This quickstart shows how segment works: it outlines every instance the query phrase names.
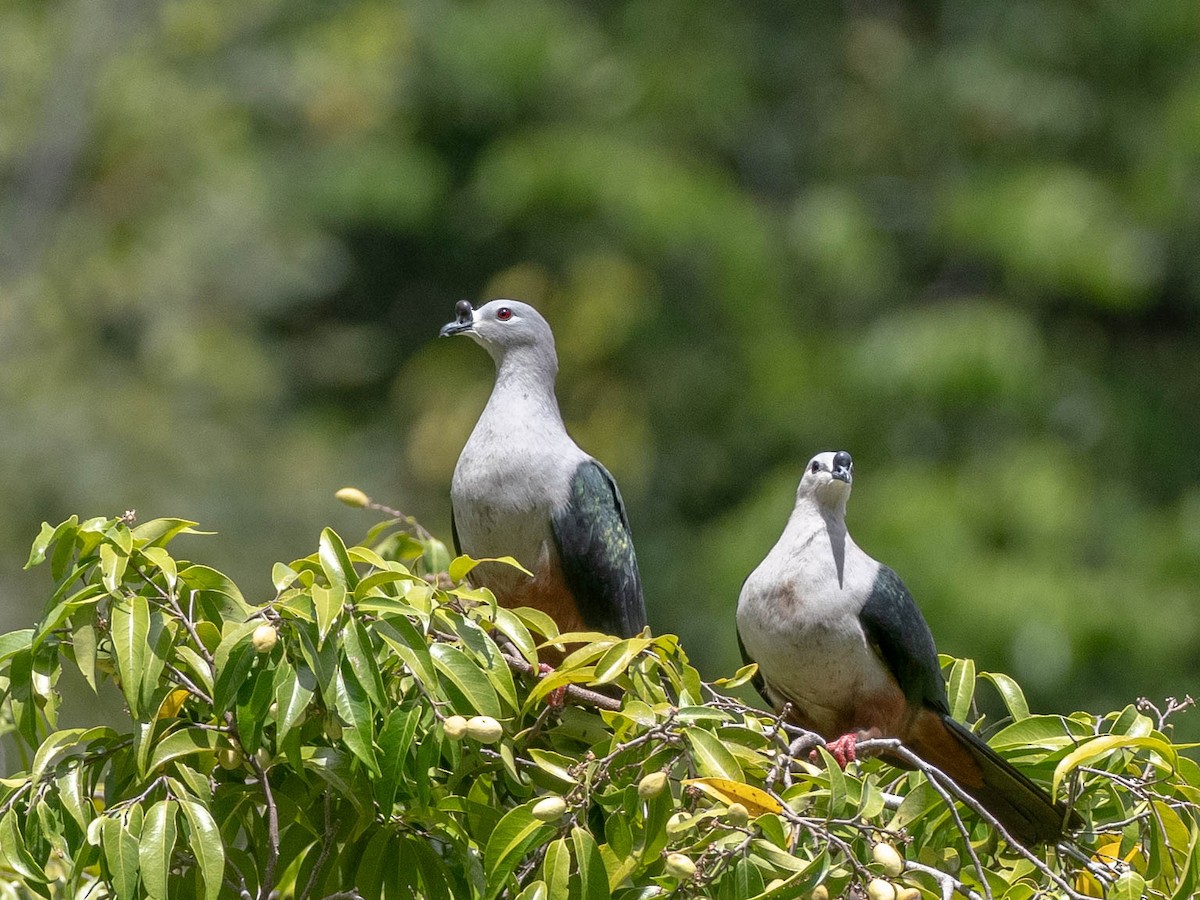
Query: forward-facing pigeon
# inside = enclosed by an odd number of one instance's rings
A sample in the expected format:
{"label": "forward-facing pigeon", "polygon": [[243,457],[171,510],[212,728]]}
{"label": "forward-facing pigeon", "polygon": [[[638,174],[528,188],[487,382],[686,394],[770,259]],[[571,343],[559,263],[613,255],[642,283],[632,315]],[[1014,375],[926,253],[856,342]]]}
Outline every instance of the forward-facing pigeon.
{"label": "forward-facing pigeon", "polygon": [[532,606],[552,616],[561,632],[598,631],[623,637],[634,636],[646,626],[642,587],[625,508],[614,479],[600,463],[580,449],[566,433],[554,391],[558,365],[552,331],[543,317],[530,305],[512,300],[493,300],[475,310],[465,299],[456,305],[456,320],[442,327],[441,336],[467,334],[488,351],[497,366],[492,394],[458,460],[452,480],[452,525],[456,551],[478,558],[513,556],[534,575],[530,577],[510,566],[487,562],[473,571],[471,581],[488,587],[505,607]]}
{"label": "forward-facing pigeon", "polygon": [[913,598],[897,574],[862,551],[848,533],[844,518],[852,480],[852,456],[845,451],[820,453],[810,461],[798,487],[794,509],[779,541],[743,584],[736,615],[739,643],[745,660],[759,663],[759,690],[778,711],[787,706],[795,723],[822,736],[840,765],[855,758],[856,741],[879,737],[898,738],[913,752],[952,777],[1017,839],[1027,844],[1056,841],[1079,820],[950,715],[946,689],[932,635]]}

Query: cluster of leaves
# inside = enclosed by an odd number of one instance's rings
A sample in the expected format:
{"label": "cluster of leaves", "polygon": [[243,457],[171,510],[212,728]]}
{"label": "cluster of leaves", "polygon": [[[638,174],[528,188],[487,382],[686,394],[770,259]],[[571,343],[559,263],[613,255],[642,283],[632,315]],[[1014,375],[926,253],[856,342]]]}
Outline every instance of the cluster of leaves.
{"label": "cluster of leaves", "polygon": [[[992,746],[1072,799],[1088,826],[1075,843],[1034,853],[1001,840],[979,812],[954,805],[954,786],[928,766],[904,773],[871,759],[844,772],[805,734],[725,694],[750,676],[749,668],[723,682],[704,684],[674,636],[562,635],[537,611],[499,609],[488,592],[459,585],[476,561],[449,558],[435,539],[416,540],[388,521],[351,548],[327,529],[315,554],[274,568],[275,597],[256,607],[216,569],[175,559],[166,549],[192,522],[72,518],[38,536],[29,565],[48,563],[56,585],[37,626],[0,637],[0,696],[24,764],[0,782],[0,894],[6,897],[240,898],[642,898],[666,895],[781,899],[873,889],[874,896],[1031,898],[1048,888],[1067,896],[1191,896],[1200,882],[1200,768],[1166,736],[1165,713],[1128,708],[1110,716],[1034,717],[1014,681],[947,658],[954,710],[969,714],[978,680],[998,687],[1013,721],[993,736]],[[57,684],[64,663],[76,667],[93,691],[120,689],[130,716],[124,724],[59,729]],[[543,675],[537,651],[556,644],[567,653],[558,669]],[[566,704],[546,703],[561,688]]]}

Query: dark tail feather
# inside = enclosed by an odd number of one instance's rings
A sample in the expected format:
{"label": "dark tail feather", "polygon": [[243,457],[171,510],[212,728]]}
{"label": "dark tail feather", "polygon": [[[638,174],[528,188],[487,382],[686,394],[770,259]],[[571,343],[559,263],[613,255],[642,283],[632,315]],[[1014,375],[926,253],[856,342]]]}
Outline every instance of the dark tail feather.
{"label": "dark tail feather", "polygon": [[1063,838],[1067,830],[1081,828],[1083,823],[1075,812],[1069,812],[1064,804],[1054,802],[1048,793],[1007,762],[964,725],[945,714],[942,719],[948,731],[969,754],[982,772],[982,785],[963,785],[964,790],[973,797],[1005,827],[1009,834],[1027,845],[1057,842]]}

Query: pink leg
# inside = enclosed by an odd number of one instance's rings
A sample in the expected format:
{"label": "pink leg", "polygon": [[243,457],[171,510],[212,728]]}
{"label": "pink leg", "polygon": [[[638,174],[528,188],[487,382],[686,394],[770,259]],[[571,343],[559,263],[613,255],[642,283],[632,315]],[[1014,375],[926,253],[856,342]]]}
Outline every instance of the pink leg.
{"label": "pink leg", "polygon": [[[551,691],[548,695],[546,700],[547,706],[556,709],[561,709],[565,704],[566,685]],[[545,663],[539,663],[539,672],[543,677],[554,671],[554,668]]]}
{"label": "pink leg", "polygon": [[[826,744],[826,749],[834,758],[843,770],[849,763],[857,761],[857,752],[856,748],[858,739],[856,733],[848,733]],[[810,757],[815,760],[817,755],[814,750]]]}

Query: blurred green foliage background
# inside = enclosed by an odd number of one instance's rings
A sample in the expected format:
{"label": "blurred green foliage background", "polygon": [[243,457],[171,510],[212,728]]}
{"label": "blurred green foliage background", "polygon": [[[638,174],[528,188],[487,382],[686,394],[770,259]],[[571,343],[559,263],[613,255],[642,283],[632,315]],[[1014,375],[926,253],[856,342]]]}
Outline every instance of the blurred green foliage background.
{"label": "blurred green foliage background", "polygon": [[15,0],[0,6],[0,422],[0,585],[5,629],[29,623],[47,584],[19,570],[39,523],[72,514],[188,515],[223,535],[195,549],[265,600],[271,562],[308,552],[326,523],[353,537],[372,521],[333,502],[333,490],[350,483],[413,514],[448,539],[448,485],[455,459],[491,387],[491,361],[468,341],[435,341],[457,298],[519,297],[540,306],[556,330],[561,360],[560,398],[572,434],[616,474],[630,509],[654,629],[678,632],[707,676],[729,672],[738,661],[731,617],[741,582],[781,532],[803,464],[818,449],[850,449],[858,476],[849,519],[860,544],[899,570],[923,607],[942,649],[1017,675],[1040,710],[1102,709],[1196,689],[1200,578],[1200,5],[1172,0],[865,2],[446,0]]}

